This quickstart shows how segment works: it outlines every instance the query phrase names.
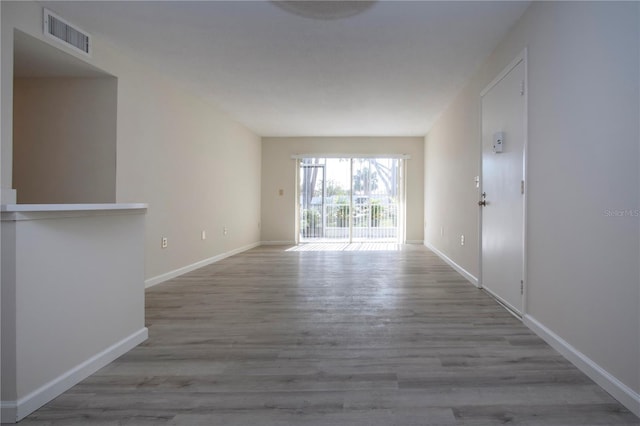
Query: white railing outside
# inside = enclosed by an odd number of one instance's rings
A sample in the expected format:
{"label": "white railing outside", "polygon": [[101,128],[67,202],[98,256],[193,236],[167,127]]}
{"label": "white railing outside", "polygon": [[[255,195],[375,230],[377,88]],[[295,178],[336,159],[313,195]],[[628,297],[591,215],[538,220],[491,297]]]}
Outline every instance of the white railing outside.
{"label": "white railing outside", "polygon": [[398,203],[375,203],[354,204],[352,214],[350,214],[350,204],[335,204],[327,203],[323,205],[314,205],[301,211],[301,242],[318,241],[323,239],[330,240],[349,240],[349,220],[352,220],[351,237],[353,241],[363,240],[372,241],[396,241],[398,237]]}

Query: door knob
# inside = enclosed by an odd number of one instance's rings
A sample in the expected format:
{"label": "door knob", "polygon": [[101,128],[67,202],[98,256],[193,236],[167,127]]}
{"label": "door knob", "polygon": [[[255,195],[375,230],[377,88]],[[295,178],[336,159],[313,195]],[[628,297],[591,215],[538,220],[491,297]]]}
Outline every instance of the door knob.
{"label": "door knob", "polygon": [[481,206],[486,206],[486,200],[480,200],[482,201],[478,201],[478,205]]}

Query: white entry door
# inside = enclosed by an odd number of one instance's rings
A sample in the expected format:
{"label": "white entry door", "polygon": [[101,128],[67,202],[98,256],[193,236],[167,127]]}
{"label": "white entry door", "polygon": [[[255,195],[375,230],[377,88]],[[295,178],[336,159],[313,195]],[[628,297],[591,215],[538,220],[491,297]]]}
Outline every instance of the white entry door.
{"label": "white entry door", "polygon": [[482,193],[480,202],[482,222],[481,236],[482,246],[481,281],[482,287],[517,314],[522,314],[523,307],[524,267],[524,169],[525,125],[526,104],[525,99],[525,63],[524,56],[510,65],[482,94]]}

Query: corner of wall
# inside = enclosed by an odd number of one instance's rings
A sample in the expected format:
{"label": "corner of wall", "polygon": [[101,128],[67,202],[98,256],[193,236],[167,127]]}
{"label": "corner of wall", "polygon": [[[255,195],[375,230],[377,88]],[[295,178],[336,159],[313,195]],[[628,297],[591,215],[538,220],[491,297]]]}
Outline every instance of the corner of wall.
{"label": "corner of wall", "polygon": [[627,386],[583,353],[570,344],[540,322],[531,315],[524,315],[523,320],[524,324],[590,378],[610,394],[633,412],[636,416],[640,417],[640,394]]}
{"label": "corner of wall", "polygon": [[90,358],[32,392],[16,401],[0,401],[1,416],[2,423],[16,423],[75,385],[99,370],[143,342],[148,338],[148,329],[144,327]]}

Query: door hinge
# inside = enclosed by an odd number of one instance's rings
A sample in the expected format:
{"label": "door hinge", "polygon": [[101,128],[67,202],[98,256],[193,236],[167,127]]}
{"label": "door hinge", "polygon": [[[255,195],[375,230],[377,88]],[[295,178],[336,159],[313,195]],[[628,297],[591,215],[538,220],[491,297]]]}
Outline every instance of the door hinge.
{"label": "door hinge", "polygon": [[520,282],[520,289],[521,295],[523,294],[524,290],[524,284],[522,279]]}
{"label": "door hinge", "polygon": [[523,79],[520,84],[520,94],[521,96],[525,94],[525,83]]}
{"label": "door hinge", "polygon": [[521,180],[521,194],[524,194],[525,188],[525,184],[524,180]]}

